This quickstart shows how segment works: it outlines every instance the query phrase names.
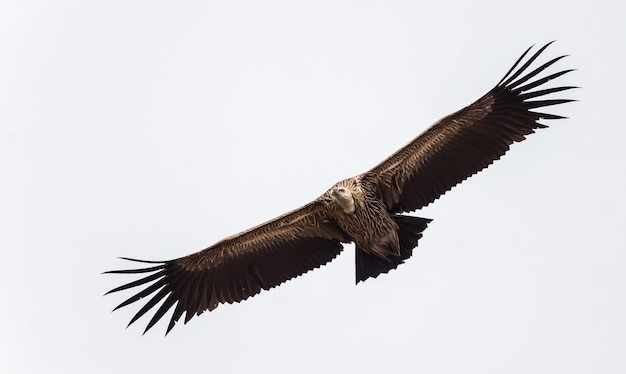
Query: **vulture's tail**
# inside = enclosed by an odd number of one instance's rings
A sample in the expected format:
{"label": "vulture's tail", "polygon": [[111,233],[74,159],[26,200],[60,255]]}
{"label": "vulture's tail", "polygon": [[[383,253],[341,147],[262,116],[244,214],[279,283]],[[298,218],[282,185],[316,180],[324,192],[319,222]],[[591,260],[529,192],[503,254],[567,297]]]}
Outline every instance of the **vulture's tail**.
{"label": "vulture's tail", "polygon": [[431,219],[410,216],[396,215],[391,217],[395,221],[399,228],[398,232],[400,248],[400,256],[391,256],[388,258],[382,258],[359,249],[356,249],[356,284],[371,277],[376,278],[379,274],[388,272],[396,267],[412,256],[413,249],[417,246],[418,242]]}

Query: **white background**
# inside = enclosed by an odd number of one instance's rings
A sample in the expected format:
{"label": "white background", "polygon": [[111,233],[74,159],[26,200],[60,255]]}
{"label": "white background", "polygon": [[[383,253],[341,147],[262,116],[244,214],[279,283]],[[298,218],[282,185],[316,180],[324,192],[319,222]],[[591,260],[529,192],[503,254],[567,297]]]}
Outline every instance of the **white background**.
{"label": "white background", "polygon": [[[473,1],[429,2],[419,1],[0,1],[0,204],[1,292],[0,373],[403,373],[617,373],[626,371],[625,226],[624,79],[626,28],[616,1]],[[142,337],[146,317],[125,330],[138,305],[109,313],[126,295],[101,296],[132,277],[101,275],[103,271],[130,266],[116,256],[164,260],[186,255],[220,239],[307,203],[338,181],[369,169],[439,118],[474,101],[494,85],[528,46],[557,40],[542,60],[569,53],[556,69],[578,68],[557,82],[582,88],[562,95],[580,100],[553,110],[572,119],[554,121],[488,169],[462,184],[416,215],[434,218],[411,259],[390,274],[354,287],[353,246],[332,263],[240,304],[223,306],[177,327],[166,338],[164,322]]]}

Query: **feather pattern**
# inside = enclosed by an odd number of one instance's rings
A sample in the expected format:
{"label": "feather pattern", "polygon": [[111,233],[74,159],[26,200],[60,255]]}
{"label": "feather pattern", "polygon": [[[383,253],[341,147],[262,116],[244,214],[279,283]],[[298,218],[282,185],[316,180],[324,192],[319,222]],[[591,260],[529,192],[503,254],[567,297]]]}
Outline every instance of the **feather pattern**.
{"label": "feather pattern", "polygon": [[280,284],[290,279],[327,263],[337,256],[343,247],[341,243],[350,241],[349,237],[333,224],[322,218],[324,203],[319,200],[291,213],[232,237],[223,240],[201,251],[175,260],[159,262],[123,258],[130,261],[159,265],[136,269],[107,271],[111,274],[136,274],[149,273],[149,275],[111,290],[107,294],[142,286],[146,287],[121,303],[115,309],[120,308],[152,295],[151,299],[140,309],[130,321],[129,326],[162,301],[146,328],[145,333],[177,303],[166,332],[170,331],[184,313],[186,323],[195,315],[215,308],[221,303],[232,303],[241,301]]}

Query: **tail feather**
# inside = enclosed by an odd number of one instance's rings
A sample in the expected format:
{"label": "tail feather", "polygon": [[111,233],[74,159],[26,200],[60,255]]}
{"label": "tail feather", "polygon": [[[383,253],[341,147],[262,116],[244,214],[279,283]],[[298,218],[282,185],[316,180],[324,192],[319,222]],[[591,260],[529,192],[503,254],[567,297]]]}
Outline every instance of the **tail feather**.
{"label": "tail feather", "polygon": [[375,278],[382,273],[387,273],[399,265],[412,256],[413,250],[418,245],[418,240],[422,237],[422,233],[426,228],[431,219],[410,216],[396,215],[391,218],[395,221],[399,228],[398,234],[400,247],[400,256],[391,256],[387,258],[382,258],[364,251],[356,247],[356,284],[369,278]]}

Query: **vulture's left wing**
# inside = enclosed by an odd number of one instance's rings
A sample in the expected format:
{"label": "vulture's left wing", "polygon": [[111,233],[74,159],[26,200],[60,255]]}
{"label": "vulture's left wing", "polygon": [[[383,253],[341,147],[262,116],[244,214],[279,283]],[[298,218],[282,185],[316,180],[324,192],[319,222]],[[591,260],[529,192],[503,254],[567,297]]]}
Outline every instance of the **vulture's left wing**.
{"label": "vulture's left wing", "polygon": [[565,118],[557,115],[539,112],[534,109],[573,101],[566,99],[544,99],[545,95],[563,91],[576,87],[566,86],[537,89],[546,83],[573,70],[561,71],[539,78],[539,74],[565,56],[557,57],[530,71],[529,67],[550,43],[540,49],[519,67],[532,47],[523,54],[500,82],[491,91],[469,106],[438,121],[407,145],[365,174],[364,177],[377,184],[380,194],[390,212],[407,212],[426,206],[457,184],[483,169],[505,154],[511,144],[523,140],[536,129],[546,126],[536,122],[541,119],[554,119]]}
{"label": "vulture's left wing", "polygon": [[163,317],[166,312],[175,306],[166,332],[169,332],[184,312],[186,324],[193,316],[215,308],[221,303],[239,302],[257,294],[263,289],[268,290],[288,280],[327,263],[336,257],[342,249],[342,242],[349,242],[350,238],[332,222],[325,217],[324,201],[318,199],[306,206],[256,227],[223,240],[201,251],[175,260],[159,262],[125,259],[154,265],[146,268],[110,271],[115,274],[149,274],[140,279],[113,289],[110,293],[141,286],[145,288],[123,302],[114,309],[128,305],[148,296],[152,296],[130,321],[129,325],[162,302],[145,329],[144,333]]}

